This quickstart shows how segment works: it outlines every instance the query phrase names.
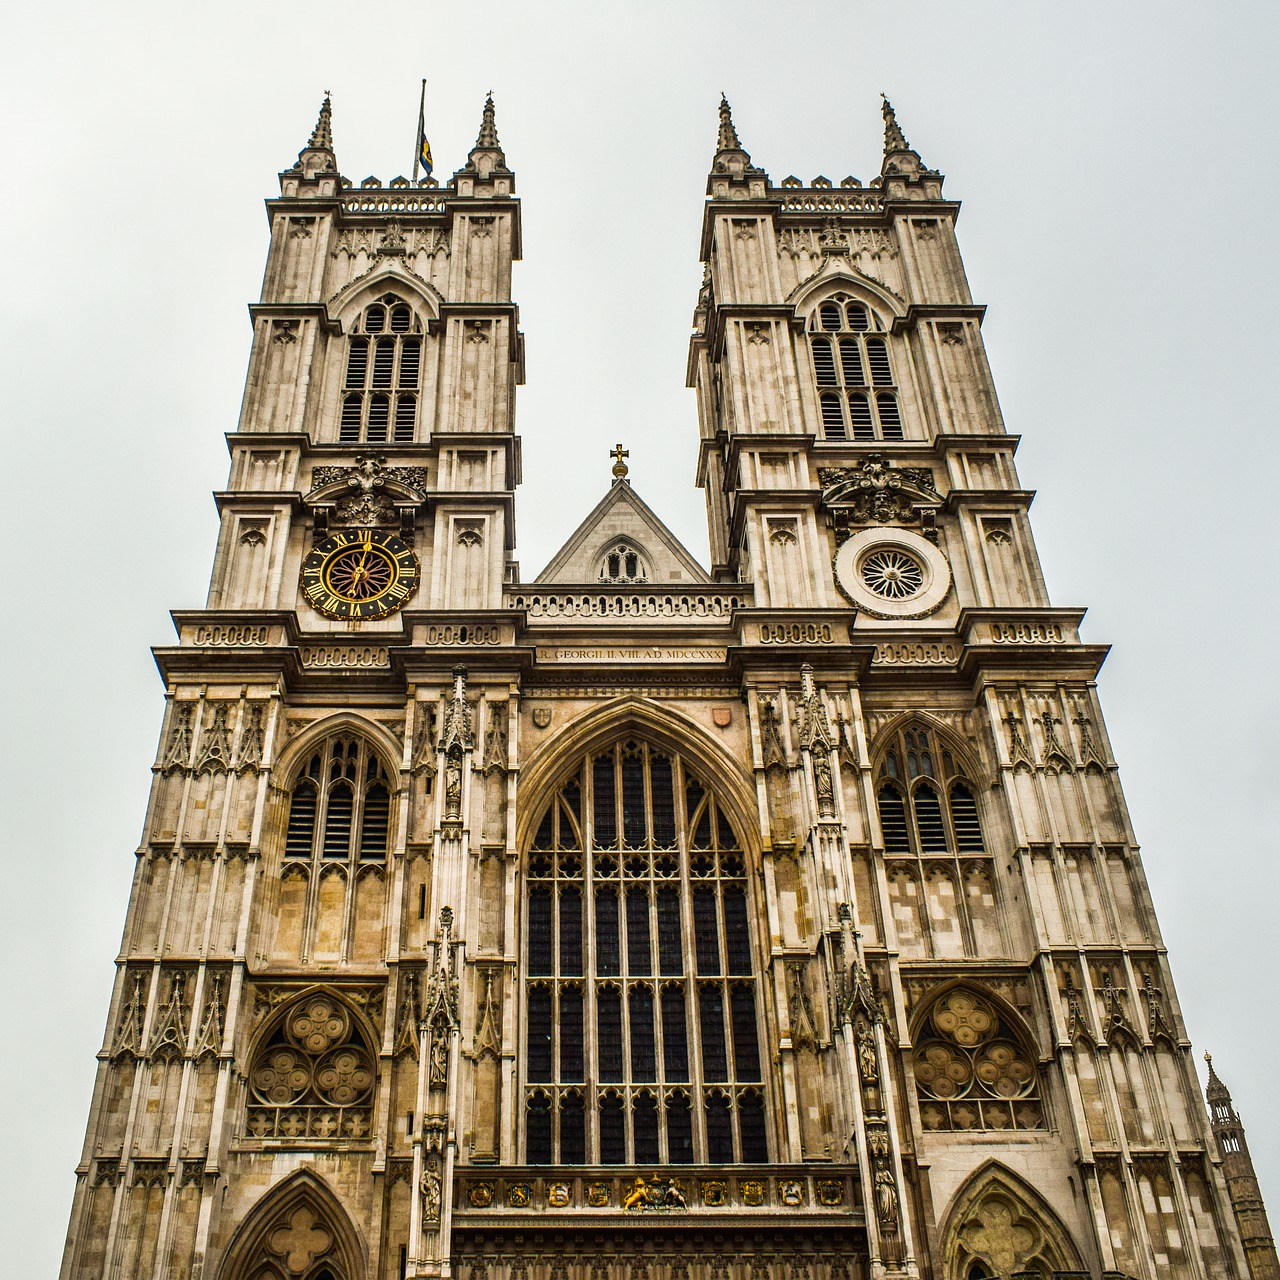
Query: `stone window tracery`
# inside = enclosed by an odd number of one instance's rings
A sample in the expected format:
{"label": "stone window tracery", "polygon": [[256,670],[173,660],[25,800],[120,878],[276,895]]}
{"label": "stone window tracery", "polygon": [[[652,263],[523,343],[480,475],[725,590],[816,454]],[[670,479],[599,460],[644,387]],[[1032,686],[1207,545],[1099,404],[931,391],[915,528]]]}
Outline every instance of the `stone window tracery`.
{"label": "stone window tracery", "polygon": [[354,326],[348,344],[339,429],[340,442],[388,443],[413,441],[416,429],[423,348],[422,325],[413,309],[402,299],[389,293],[365,309]]}
{"label": "stone window tracery", "polygon": [[989,1000],[966,988],[953,988],[937,1000],[918,1030],[912,1058],[922,1124],[927,1131],[956,1131],[1038,1129],[1045,1127],[1035,1056]]}
{"label": "stone window tracery", "polygon": [[385,861],[390,822],[390,791],[386,771],[378,757],[361,738],[349,735],[331,736],[314,751],[298,773],[292,789],[285,845],[285,861],[307,861],[318,866],[336,861],[358,864]]}
{"label": "stone window tracery", "polygon": [[646,1164],[763,1162],[768,1159],[755,961],[750,937],[745,855],[717,800],[678,756],[630,739],[593,754],[558,790],[540,821],[527,858],[525,1144],[528,1163]]}
{"label": "stone window tracery", "polygon": [[373,1056],[351,1014],[341,1001],[323,993],[300,1000],[288,1011],[255,1054],[249,1073],[250,1100],[246,1122],[248,1136],[306,1145],[335,1140],[365,1140],[371,1132],[373,1090],[376,1074]]}
{"label": "stone window tracery", "polygon": [[636,583],[645,583],[649,581],[649,570],[645,559],[637,549],[624,541],[611,546],[601,555],[598,575],[601,582],[625,584]]}
{"label": "stone window tracery", "polygon": [[839,294],[820,305],[810,322],[810,346],[824,438],[831,440],[875,441],[904,439],[903,426],[888,345],[879,317],[863,303]]}
{"label": "stone window tracery", "polygon": [[878,812],[900,943],[913,954],[957,958],[964,955],[987,958],[1007,953],[996,904],[993,860],[980,817],[975,786],[952,750],[933,729],[916,720],[897,727],[881,745],[876,787]]}

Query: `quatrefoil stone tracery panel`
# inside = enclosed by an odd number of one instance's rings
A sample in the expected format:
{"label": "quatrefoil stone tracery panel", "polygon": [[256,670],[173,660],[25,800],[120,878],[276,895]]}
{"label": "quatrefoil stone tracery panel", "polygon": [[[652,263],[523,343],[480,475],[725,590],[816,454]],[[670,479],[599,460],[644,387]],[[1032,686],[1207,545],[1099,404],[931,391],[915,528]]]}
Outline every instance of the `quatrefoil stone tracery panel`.
{"label": "quatrefoil stone tracery panel", "polygon": [[250,1073],[249,1135],[263,1139],[304,1140],[365,1137],[371,1129],[370,1105],[375,1076],[372,1057],[342,1003],[325,995],[307,999],[288,1014],[258,1054]]}

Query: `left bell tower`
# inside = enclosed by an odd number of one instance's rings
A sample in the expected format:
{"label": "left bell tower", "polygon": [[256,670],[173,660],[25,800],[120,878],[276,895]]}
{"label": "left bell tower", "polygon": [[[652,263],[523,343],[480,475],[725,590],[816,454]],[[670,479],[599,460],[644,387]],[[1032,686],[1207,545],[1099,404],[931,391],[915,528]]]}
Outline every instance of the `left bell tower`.
{"label": "left bell tower", "polygon": [[[179,642],[154,651],[166,689],[166,708],[62,1264],[61,1280],[117,1280],[401,1277],[425,1265],[423,1212],[440,1215],[437,1175],[457,1140],[429,1122],[435,1106],[426,1073],[456,1027],[459,947],[450,931],[457,869],[437,852],[442,827],[461,830],[456,799],[473,728],[492,740],[498,715],[468,697],[462,659],[497,626],[504,582],[514,580],[514,493],[521,469],[513,400],[523,376],[523,347],[511,291],[512,262],[520,258],[520,210],[489,98],[468,160],[447,182],[343,178],[337,166],[328,96],[313,131],[267,207],[270,241],[260,301],[251,305],[252,349],[227,486],[215,495],[221,521],[206,608],[174,613]],[[440,1035],[428,1042],[428,994],[435,993]]]}

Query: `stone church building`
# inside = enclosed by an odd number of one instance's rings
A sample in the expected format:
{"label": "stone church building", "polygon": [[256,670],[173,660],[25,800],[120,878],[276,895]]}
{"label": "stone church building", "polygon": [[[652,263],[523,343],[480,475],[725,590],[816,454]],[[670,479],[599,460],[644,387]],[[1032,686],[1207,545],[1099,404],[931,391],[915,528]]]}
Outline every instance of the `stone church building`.
{"label": "stone church building", "polygon": [[1095,690],[1105,648],[1080,642],[1081,609],[1049,602],[986,356],[942,181],[907,142],[886,102],[883,168],[873,182],[771,179],[747,155],[723,102],[698,251],[705,267],[689,348],[712,563],[699,564],[631,485],[621,445],[600,502],[537,578],[522,580],[515,558],[516,391],[525,370],[511,268],[521,255],[520,207],[489,100],[468,162],[447,182],[342,178],[326,100],[311,138],[269,202],[270,246],[227,485],[206,608],[176,613],[177,643],[155,651],[168,700],[74,1199],[62,1280],[825,1280],[1110,1277],[1247,1280],[1280,1275],[1239,1120],[1218,1080],[1207,1116]]}

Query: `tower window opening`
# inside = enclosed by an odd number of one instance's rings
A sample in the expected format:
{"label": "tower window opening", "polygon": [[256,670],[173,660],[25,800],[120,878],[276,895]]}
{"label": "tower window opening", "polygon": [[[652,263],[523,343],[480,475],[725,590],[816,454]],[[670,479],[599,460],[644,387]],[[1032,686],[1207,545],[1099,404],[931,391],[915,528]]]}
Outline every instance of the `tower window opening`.
{"label": "tower window opening", "polygon": [[[877,319],[862,302],[834,300],[822,303],[811,326],[810,348],[816,386],[820,389],[819,402],[823,438],[864,442],[904,439],[902,418],[886,338],[868,335],[882,328]],[[867,395],[866,387],[876,388],[876,395]]]}
{"label": "tower window opening", "polygon": [[527,1060],[523,1106],[526,1157],[530,1163],[628,1164],[768,1162],[757,969],[747,906],[747,859],[714,794],[686,773],[682,759],[642,741],[625,739],[586,760],[550,801],[525,865],[529,887],[525,931]]}
{"label": "tower window opening", "polygon": [[390,828],[391,800],[390,784],[383,764],[362,739],[346,736],[333,737],[313,753],[298,775],[291,792],[284,853],[286,861],[367,863],[386,860]]}
{"label": "tower window opening", "polygon": [[349,342],[339,423],[340,443],[407,443],[415,440],[422,364],[422,327],[410,305],[389,295],[367,308],[357,322]]}
{"label": "tower window opening", "polygon": [[629,544],[619,543],[606,550],[601,556],[598,577],[600,581],[623,584],[649,582],[649,572],[647,564],[639,552]]}

